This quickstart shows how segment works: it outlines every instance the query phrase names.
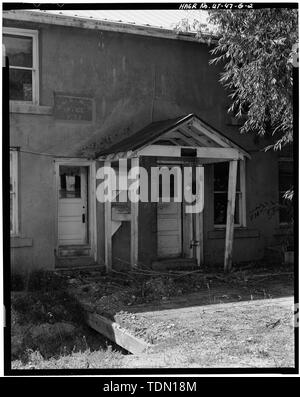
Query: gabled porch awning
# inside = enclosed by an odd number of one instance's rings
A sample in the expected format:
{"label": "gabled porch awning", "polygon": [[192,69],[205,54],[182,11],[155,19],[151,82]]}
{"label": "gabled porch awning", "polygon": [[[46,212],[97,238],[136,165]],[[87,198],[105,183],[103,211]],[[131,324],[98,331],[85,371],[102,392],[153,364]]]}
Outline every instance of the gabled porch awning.
{"label": "gabled porch awning", "polygon": [[[228,196],[226,230],[225,244],[224,267],[226,271],[230,270],[232,261],[235,203],[238,161],[241,165],[240,172],[245,174],[245,158],[251,158],[248,152],[218,131],[193,114],[189,114],[170,120],[155,122],[150,124],[138,132],[126,138],[106,149],[96,154],[96,158],[108,166],[113,162],[123,159],[131,159],[131,167],[139,167],[139,157],[144,156],[164,157],[168,158],[173,157],[178,159],[188,157],[196,158],[200,165],[202,164],[229,161]],[[108,271],[112,268],[112,237],[118,225],[112,217],[111,202],[105,201],[105,260]],[[131,210],[127,220],[131,222],[131,234],[130,238],[131,252],[131,265],[135,267],[138,263],[138,220],[139,206],[138,202],[131,202]],[[200,266],[203,262],[203,212],[195,215],[196,233],[199,244],[196,251],[197,262]],[[196,184],[204,184],[204,167],[202,167],[201,181],[196,179]]]}
{"label": "gabled porch awning", "polygon": [[183,157],[188,153],[193,154],[194,157],[201,158],[203,163],[207,158],[207,162],[237,160],[251,157],[245,150],[211,126],[206,123],[194,114],[188,115],[169,120],[154,122],[139,131],[104,150],[96,154],[97,159],[107,161],[115,161],[119,159],[131,158],[143,156],[150,156]]}

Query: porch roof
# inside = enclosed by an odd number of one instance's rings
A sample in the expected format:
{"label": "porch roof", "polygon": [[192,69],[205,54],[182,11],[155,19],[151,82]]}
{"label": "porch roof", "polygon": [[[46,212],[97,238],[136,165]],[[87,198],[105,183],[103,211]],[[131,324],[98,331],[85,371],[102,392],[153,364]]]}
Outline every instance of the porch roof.
{"label": "porch roof", "polygon": [[[154,122],[148,125],[141,130],[124,139],[104,150],[97,153],[95,158],[112,161],[121,158],[129,158],[146,155],[147,156],[155,155],[160,156],[176,156],[181,157],[181,148],[199,148],[199,154],[197,151],[197,157],[202,157],[204,153],[206,157],[222,158],[222,153],[224,153],[226,159],[250,157],[248,152],[194,114],[177,117],[177,118]],[[200,148],[207,148],[207,151],[201,151]],[[210,153],[214,154],[212,157]]]}

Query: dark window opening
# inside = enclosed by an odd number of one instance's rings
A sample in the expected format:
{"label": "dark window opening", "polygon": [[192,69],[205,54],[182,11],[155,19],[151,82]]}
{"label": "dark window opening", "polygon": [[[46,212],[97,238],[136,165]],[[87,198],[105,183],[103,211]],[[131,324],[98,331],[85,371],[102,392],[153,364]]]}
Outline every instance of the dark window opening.
{"label": "dark window opening", "polygon": [[293,161],[280,161],[279,164],[279,220],[280,224],[287,224],[291,222],[293,218],[293,203],[291,199],[284,198],[285,193],[293,187]]}
{"label": "dark window opening", "polygon": [[[222,226],[226,224],[227,212],[228,190],[229,163],[230,162],[224,162],[214,164],[214,225],[218,226]],[[242,194],[240,188],[240,175],[239,168],[238,166],[237,181],[236,191],[235,212],[234,221],[235,225],[241,225],[241,206]]]}

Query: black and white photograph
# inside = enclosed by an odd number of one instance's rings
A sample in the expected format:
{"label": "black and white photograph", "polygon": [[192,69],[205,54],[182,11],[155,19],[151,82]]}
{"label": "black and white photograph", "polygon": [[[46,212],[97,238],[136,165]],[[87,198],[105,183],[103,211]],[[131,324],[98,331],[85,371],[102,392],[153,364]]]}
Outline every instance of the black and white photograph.
{"label": "black and white photograph", "polygon": [[[3,277],[5,321],[4,341],[5,373],[10,375],[75,373],[86,374],[160,374],[245,373],[298,374],[298,87],[299,83],[298,34],[298,3],[185,3],[8,3],[2,2],[2,79]],[[148,391],[197,391],[198,384],[186,382],[148,382]],[[102,391],[137,393],[137,385],[114,383],[108,377]]]}

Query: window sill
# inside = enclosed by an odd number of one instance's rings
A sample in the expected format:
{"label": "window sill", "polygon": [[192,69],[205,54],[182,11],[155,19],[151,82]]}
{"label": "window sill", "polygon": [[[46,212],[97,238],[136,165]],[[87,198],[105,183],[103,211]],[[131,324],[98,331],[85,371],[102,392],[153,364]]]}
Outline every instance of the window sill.
{"label": "window sill", "polygon": [[[255,229],[241,228],[235,228],[234,231],[234,238],[256,238],[260,237],[260,235],[259,231]],[[214,230],[208,232],[208,238],[211,239],[225,239],[226,232],[226,228],[222,229],[218,229]]]}
{"label": "window sill", "polygon": [[30,247],[34,244],[33,243],[32,238],[28,238],[16,236],[11,236],[10,241],[10,247],[13,248]]}
{"label": "window sill", "polygon": [[10,101],[10,113],[32,114],[41,115],[52,115],[53,113],[53,108],[50,106],[44,106],[36,105],[29,103],[25,103]]}

